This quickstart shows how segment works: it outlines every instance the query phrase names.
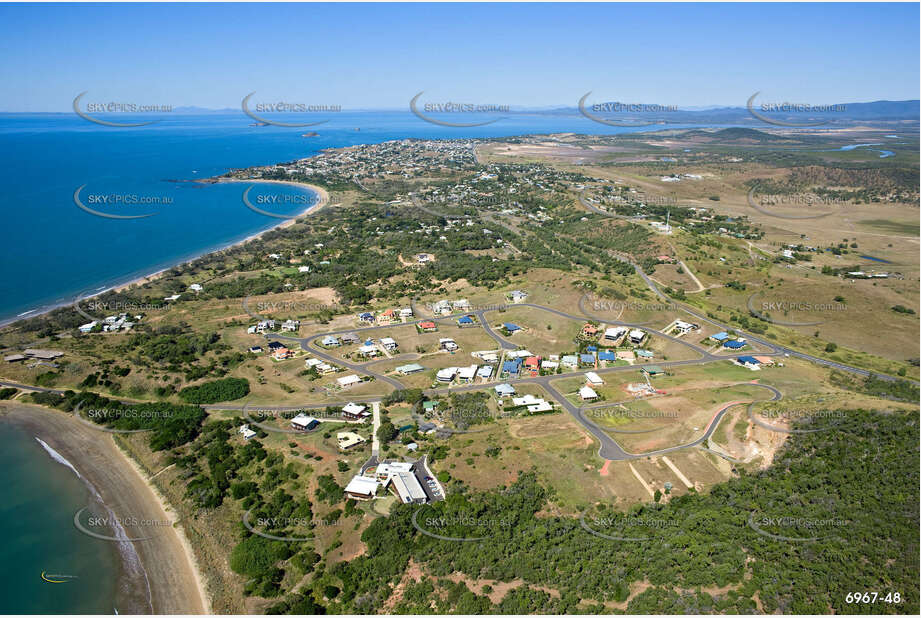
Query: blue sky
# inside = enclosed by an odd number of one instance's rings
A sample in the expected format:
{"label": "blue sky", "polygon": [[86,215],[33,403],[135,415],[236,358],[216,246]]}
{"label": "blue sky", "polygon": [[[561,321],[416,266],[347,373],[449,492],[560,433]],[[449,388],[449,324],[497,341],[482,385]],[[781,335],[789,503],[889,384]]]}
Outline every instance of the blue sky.
{"label": "blue sky", "polygon": [[757,90],[765,100],[822,103],[915,99],[919,92],[919,4],[683,4],[386,4],[0,5],[0,79],[4,85],[1,111],[68,111],[75,95],[87,90],[93,100],[237,108],[242,97],[255,90],[263,100],[337,104],[347,108],[406,108],[411,97],[424,89],[425,99],[535,106],[574,105],[583,94],[593,90],[592,101],[652,102],[685,106],[742,105]]}

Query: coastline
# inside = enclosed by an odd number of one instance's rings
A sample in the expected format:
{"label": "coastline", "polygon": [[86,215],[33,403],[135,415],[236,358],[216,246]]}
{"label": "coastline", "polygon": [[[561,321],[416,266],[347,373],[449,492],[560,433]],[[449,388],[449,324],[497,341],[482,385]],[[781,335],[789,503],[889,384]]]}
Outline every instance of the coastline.
{"label": "coastline", "polygon": [[211,614],[211,601],[195,556],[181,523],[176,521],[176,511],[167,503],[151,481],[115,442],[111,435],[97,431],[76,421],[68,414],[34,405],[13,401],[0,404],[0,421],[14,424],[47,444],[71,464],[80,477],[97,491],[104,504],[120,520],[129,521],[133,518],[152,521],[170,521],[173,525],[155,529],[156,542],[139,541],[132,544],[149,586],[153,614]]}
{"label": "coastline", "polygon": [[251,180],[217,178],[219,179],[202,179],[210,184],[237,183],[243,182],[256,183],[272,183],[289,185],[315,192],[318,196],[317,202],[309,206],[301,212],[266,229],[248,236],[241,240],[226,243],[214,248],[207,249],[191,258],[187,258],[147,274],[133,277],[127,281],[111,285],[85,296],[76,296],[72,302],[63,302],[40,308],[6,319],[0,320],[0,328],[4,328],[17,322],[42,316],[58,309],[72,305],[79,300],[86,300],[108,292],[121,292],[135,285],[141,285],[158,280],[166,272],[172,268],[190,263],[207,255],[245,244],[260,237],[273,230],[286,228],[294,225],[299,218],[310,215],[326,206],[329,201],[329,194],[325,189],[316,185],[291,181],[251,179]]}

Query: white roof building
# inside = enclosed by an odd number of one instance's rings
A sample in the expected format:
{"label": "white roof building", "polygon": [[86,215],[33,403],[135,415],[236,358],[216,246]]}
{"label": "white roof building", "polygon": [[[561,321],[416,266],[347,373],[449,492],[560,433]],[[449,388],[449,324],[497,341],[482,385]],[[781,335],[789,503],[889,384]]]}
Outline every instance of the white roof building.
{"label": "white roof building", "polygon": [[597,393],[589,386],[582,386],[579,391],[580,398],[583,400],[590,400],[597,399],[598,397]]}
{"label": "white roof building", "polygon": [[366,406],[352,402],[349,402],[342,408],[344,413],[351,415],[360,415],[366,410]]}
{"label": "white roof building", "polygon": [[375,495],[379,484],[376,479],[359,475],[355,475],[345,487],[345,492],[352,497],[360,499],[370,499]]}
{"label": "white roof building", "polygon": [[451,382],[454,378],[458,371],[458,367],[450,367],[439,370],[436,375],[436,379],[440,382]]}
{"label": "white roof building", "polygon": [[590,385],[595,386],[603,385],[603,381],[597,373],[589,371],[585,374],[585,378]]}
{"label": "white roof building", "polygon": [[361,382],[361,379],[356,375],[352,374],[338,379],[337,378],[337,382],[340,387],[345,388]]}
{"label": "white roof building", "polygon": [[300,413],[291,419],[291,424],[295,429],[308,430],[314,425],[319,423],[319,421],[313,417],[307,415],[303,413]]}
{"label": "white roof building", "polygon": [[457,376],[459,380],[464,380],[469,381],[475,378],[478,365],[475,364],[468,367],[459,368]]}

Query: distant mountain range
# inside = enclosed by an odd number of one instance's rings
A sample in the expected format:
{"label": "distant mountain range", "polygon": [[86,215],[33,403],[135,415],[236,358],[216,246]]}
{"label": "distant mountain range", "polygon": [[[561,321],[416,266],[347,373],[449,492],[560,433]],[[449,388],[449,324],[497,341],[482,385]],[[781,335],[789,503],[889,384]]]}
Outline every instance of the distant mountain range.
{"label": "distant mountain range", "polygon": [[[776,112],[762,111],[761,104],[778,102],[759,97],[752,105],[754,111],[775,120],[797,124],[802,124],[817,120],[838,123],[917,121],[921,120],[921,100],[890,101],[886,100],[867,102],[838,104],[842,111]],[[662,111],[613,111],[625,105],[619,102],[587,102],[584,109],[596,118],[625,122],[634,121],[656,122],[662,124],[765,124],[752,115],[745,106],[677,106],[678,110]],[[510,106],[510,110],[498,115],[517,114],[581,116],[578,105],[566,106],[548,106],[540,107]],[[241,113],[240,107],[229,107],[214,109],[195,106],[179,106],[172,109],[173,114]],[[342,109],[346,112],[389,112],[410,111],[406,108],[382,108]]]}
{"label": "distant mountain range", "polygon": [[[776,103],[759,97],[751,104],[754,111],[772,119],[800,123],[816,120],[855,122],[866,121],[880,121],[921,120],[921,100],[890,101],[885,100],[861,103],[845,103],[828,105],[842,108],[841,111],[777,112],[766,112],[761,109],[762,102]],[[632,111],[615,112],[598,110],[613,110],[625,104],[617,102],[587,103],[585,107],[588,113],[604,119],[628,120],[632,118],[647,120],[660,120],[668,124],[700,123],[731,124],[752,122],[760,123],[745,106],[731,107],[678,107],[677,111],[654,112]],[[512,112],[570,115],[581,113],[578,105],[538,111],[521,108]]]}

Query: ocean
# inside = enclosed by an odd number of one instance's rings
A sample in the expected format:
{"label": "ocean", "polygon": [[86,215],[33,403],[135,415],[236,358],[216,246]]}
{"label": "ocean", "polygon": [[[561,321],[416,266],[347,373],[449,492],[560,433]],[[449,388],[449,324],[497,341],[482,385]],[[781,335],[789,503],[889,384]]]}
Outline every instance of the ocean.
{"label": "ocean", "polygon": [[[660,128],[613,128],[576,116],[514,115],[489,125],[472,128],[445,127],[424,122],[408,112],[335,113],[328,123],[307,129],[256,125],[241,112],[178,114],[146,127],[116,128],[97,125],[73,114],[0,114],[0,176],[5,233],[2,263],[3,293],[0,297],[0,322],[29,315],[170,266],[243,239],[280,223],[246,207],[242,199],[245,183],[203,185],[184,181],[211,177],[236,168],[293,160],[314,155],[323,149],[406,138],[453,138],[494,137],[562,132],[609,134]],[[0,548],[1,613],[113,613],[119,607],[145,612],[144,572],[125,544],[97,540],[76,531],[73,514],[83,506],[105,510],[94,497],[95,490],[24,429],[0,422],[0,481],[7,490],[0,517],[9,535]],[[133,215],[157,213],[146,218],[118,219],[95,216],[76,204],[75,194],[84,207],[109,214]],[[303,196],[302,189],[273,186],[272,192]],[[277,210],[281,215],[302,211],[305,203],[291,199],[290,211]],[[116,206],[104,200],[113,196],[123,200]],[[62,582],[44,582],[41,573]],[[316,131],[317,137],[301,137],[308,130]]]}
{"label": "ocean", "polygon": [[[0,114],[0,180],[3,198],[1,207],[6,230],[0,275],[4,283],[0,303],[0,322],[23,317],[156,271],[241,240],[280,223],[279,219],[256,213],[243,205],[244,184],[203,185],[184,181],[207,178],[237,168],[288,161],[317,154],[323,149],[406,138],[447,138],[496,137],[568,131],[607,134],[657,129],[662,127],[629,128],[605,126],[580,116],[514,114],[485,126],[469,128],[446,127],[425,122],[408,111],[329,113],[329,122],[308,129],[253,125],[253,120],[240,112],[228,112],[164,115],[158,123],[142,127],[118,128],[98,125],[74,114]],[[117,219],[97,217],[77,206],[75,197],[90,210],[126,216],[151,215],[145,218]],[[305,208],[292,198],[289,212],[278,208],[277,214],[292,214]],[[133,117],[109,114],[120,122],[131,122]],[[296,193],[301,189],[272,189],[276,192]],[[317,137],[302,137],[309,130],[317,133]]]}
{"label": "ocean", "polygon": [[4,499],[0,504],[0,518],[6,535],[0,553],[0,614],[113,614],[119,606],[122,612],[149,612],[149,594],[145,588],[145,573],[130,545],[96,539],[78,531],[74,524],[74,516],[85,507],[99,516],[106,516],[105,507],[98,501],[96,491],[63,457],[35,438],[29,430],[0,420],[0,481],[5,489]]}

